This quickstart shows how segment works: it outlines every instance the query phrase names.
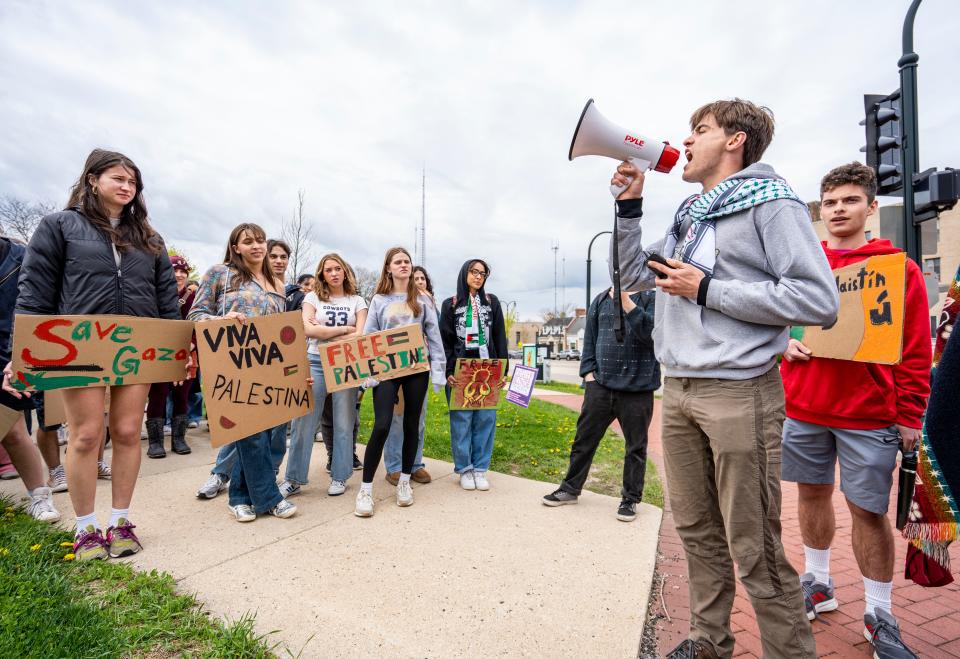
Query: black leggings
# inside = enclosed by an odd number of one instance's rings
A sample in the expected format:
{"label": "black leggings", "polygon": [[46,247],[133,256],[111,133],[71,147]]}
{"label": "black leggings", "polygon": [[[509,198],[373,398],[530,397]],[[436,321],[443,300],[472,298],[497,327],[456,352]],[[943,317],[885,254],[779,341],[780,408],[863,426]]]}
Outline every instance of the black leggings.
{"label": "black leggings", "polygon": [[430,382],[430,372],[424,372],[381,382],[373,390],[373,398],[375,418],[373,429],[364,454],[363,483],[372,483],[381,459],[384,446],[388,436],[393,417],[393,411],[397,398],[397,391],[402,387],[404,402],[402,458],[402,473],[410,474],[416,455],[419,439],[419,423],[422,407]]}

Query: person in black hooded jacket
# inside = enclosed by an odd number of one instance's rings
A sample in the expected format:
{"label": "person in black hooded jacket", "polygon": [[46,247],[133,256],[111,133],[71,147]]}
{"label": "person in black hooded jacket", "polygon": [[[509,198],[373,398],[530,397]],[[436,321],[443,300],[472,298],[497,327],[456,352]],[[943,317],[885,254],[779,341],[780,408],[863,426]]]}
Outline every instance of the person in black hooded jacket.
{"label": "person in black hooded jacket", "polygon": [[[97,149],[88,156],[82,173],[73,188],[66,210],[43,217],[33,235],[24,258],[19,281],[18,314],[73,315],[114,314],[180,320],[177,287],[164,242],[148,221],[141,172],[124,154]],[[112,446],[112,511],[106,537],[101,533],[95,511],[98,450],[104,434],[105,387],[88,387],[62,390],[71,431],[70,448],[66,455],[66,472],[69,492],[78,523],[74,553],[79,561],[129,555],[142,549],[128,515],[141,461],[140,434],[149,384],[112,386],[109,418]],[[4,368],[3,389],[17,398],[23,395],[10,386],[11,368]]]}
{"label": "person in black hooded jacket", "polygon": [[[440,329],[446,355],[446,371],[449,386],[454,384],[453,377],[457,359],[474,358],[508,359],[507,341],[503,313],[497,296],[485,292],[485,284],[491,272],[487,263],[480,259],[470,259],[463,264],[457,282],[457,294],[443,302],[441,309]],[[486,476],[491,459],[496,426],[496,409],[486,410],[451,410],[449,414],[452,450],[456,471],[460,476],[461,487],[466,490],[488,490],[490,486]],[[449,401],[450,389],[448,385],[447,394]]]}

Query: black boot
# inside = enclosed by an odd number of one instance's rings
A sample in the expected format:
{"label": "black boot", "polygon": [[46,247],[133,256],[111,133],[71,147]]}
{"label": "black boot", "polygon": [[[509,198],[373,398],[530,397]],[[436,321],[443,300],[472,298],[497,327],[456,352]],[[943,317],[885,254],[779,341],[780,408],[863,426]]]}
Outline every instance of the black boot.
{"label": "black boot", "polygon": [[188,420],[186,415],[173,416],[171,423],[171,445],[172,451],[178,454],[187,454],[191,453],[191,449],[185,440]]}
{"label": "black boot", "polygon": [[148,418],[146,422],[149,444],[147,455],[150,458],[166,458],[166,453],[164,446],[164,436],[163,432],[164,418]]}

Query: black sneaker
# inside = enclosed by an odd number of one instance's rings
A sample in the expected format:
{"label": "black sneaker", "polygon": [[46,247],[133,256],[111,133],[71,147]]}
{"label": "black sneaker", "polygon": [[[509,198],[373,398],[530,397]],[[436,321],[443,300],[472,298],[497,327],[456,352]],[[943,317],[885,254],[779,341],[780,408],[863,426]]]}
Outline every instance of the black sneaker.
{"label": "black sneaker", "polygon": [[906,646],[901,637],[897,621],[887,612],[879,608],[874,608],[874,615],[864,614],[864,636],[873,646],[875,659],[917,659],[917,655]]}
{"label": "black sneaker", "polygon": [[719,659],[718,655],[710,643],[697,640],[686,639],[677,646],[666,655],[664,659]]}
{"label": "black sneaker", "polygon": [[360,460],[356,454],[354,454],[353,459],[353,470],[356,471],[360,470],[363,468],[363,464]]}
{"label": "black sneaker", "polygon": [[624,498],[621,502],[616,515],[618,520],[626,522],[632,522],[636,517],[636,502],[632,502]]}
{"label": "black sneaker", "polygon": [[542,501],[544,505],[553,507],[578,503],[578,496],[569,493],[561,489],[557,489],[556,491],[543,497]]}

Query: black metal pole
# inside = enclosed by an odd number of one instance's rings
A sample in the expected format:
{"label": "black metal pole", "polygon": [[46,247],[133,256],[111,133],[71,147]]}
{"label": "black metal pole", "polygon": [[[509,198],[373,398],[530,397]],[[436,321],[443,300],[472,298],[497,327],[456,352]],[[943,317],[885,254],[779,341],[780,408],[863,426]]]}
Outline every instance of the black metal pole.
{"label": "black metal pole", "polygon": [[591,290],[591,280],[592,266],[591,253],[594,242],[599,236],[612,233],[612,231],[608,230],[599,232],[592,238],[588,245],[586,265],[586,302],[585,309],[589,310],[592,299]]}
{"label": "black metal pole", "polygon": [[901,160],[903,172],[904,223],[907,255],[922,267],[922,247],[921,226],[914,221],[915,208],[914,191],[914,175],[919,172],[918,135],[917,69],[919,57],[913,50],[913,36],[914,20],[921,0],[913,0],[904,20],[902,39],[902,55],[898,62],[901,86],[902,129]]}

